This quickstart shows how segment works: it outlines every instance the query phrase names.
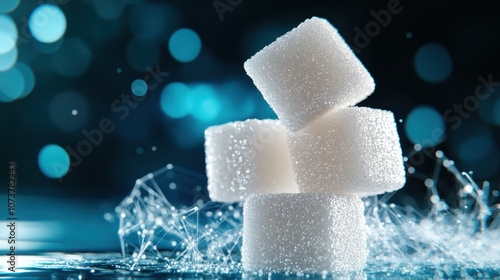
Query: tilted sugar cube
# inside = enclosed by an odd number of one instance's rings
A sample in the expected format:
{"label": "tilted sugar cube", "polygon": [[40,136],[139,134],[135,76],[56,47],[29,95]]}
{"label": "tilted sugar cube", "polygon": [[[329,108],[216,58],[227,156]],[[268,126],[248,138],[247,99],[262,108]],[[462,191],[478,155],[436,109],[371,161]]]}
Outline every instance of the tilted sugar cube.
{"label": "tilted sugar cube", "polygon": [[282,122],[289,130],[297,131],[328,111],[357,104],[368,96],[374,91],[375,85],[372,77],[334,27],[325,19],[314,17],[305,21],[295,28],[264,48],[244,63],[244,68],[264,97],[274,110]]}

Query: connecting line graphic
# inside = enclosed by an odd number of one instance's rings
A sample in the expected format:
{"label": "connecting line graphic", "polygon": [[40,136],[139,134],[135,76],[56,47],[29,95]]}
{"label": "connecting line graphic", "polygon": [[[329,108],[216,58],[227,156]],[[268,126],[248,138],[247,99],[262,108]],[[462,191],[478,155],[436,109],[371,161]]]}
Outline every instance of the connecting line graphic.
{"label": "connecting line graphic", "polygon": [[[471,268],[479,269],[499,266],[500,259],[500,204],[489,205],[499,194],[499,190],[492,190],[489,181],[478,185],[469,173],[459,171],[455,164],[440,151],[430,154],[418,149],[407,154],[404,161],[408,176],[421,180],[428,190],[427,199],[430,208],[423,211],[407,205],[402,206],[389,202],[394,193],[364,199],[368,231],[369,267],[384,265],[416,271],[423,266],[441,267],[443,271],[451,271],[453,266],[464,271]],[[164,267],[178,272],[184,271],[213,273],[241,271],[240,253],[242,230],[242,207],[238,204],[233,205],[210,202],[206,196],[201,205],[199,200],[194,206],[174,205],[168,198],[175,198],[180,189],[188,189],[205,184],[204,177],[171,165],[138,179],[130,195],[125,198],[116,209],[120,221],[119,235],[124,259],[132,270],[151,265],[164,263]],[[435,165],[430,175],[420,173],[417,166],[411,166],[411,157],[422,154],[426,160],[434,161]],[[456,188],[457,205],[450,206],[439,194],[438,187]],[[444,185],[446,175],[454,179],[454,186]],[[174,190],[167,188],[173,181],[178,187]],[[195,197],[204,197],[202,193]]]}

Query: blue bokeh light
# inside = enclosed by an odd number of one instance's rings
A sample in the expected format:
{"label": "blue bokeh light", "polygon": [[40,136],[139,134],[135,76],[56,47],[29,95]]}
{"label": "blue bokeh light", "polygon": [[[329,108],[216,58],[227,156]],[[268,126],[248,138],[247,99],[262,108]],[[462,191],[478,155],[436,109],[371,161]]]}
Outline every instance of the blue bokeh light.
{"label": "blue bokeh light", "polygon": [[0,72],[0,102],[9,102],[14,100],[18,98],[22,95],[24,88],[24,83],[25,83],[23,75],[17,68],[12,68],[4,72]]}
{"label": "blue bokeh light", "polygon": [[20,3],[20,0],[3,0],[1,1],[0,2],[0,13],[8,13],[16,9]]}
{"label": "blue bokeh light", "polygon": [[9,52],[15,48],[17,42],[18,36],[18,31],[16,26],[12,18],[6,15],[0,14],[0,54],[4,54]]}
{"label": "blue bokeh light", "polygon": [[32,91],[35,85],[35,76],[33,72],[29,66],[23,63],[17,63],[15,66],[20,72],[23,76],[24,80],[24,88],[21,94],[18,98],[23,98],[29,95]]}
{"label": "blue bokeh light", "polygon": [[15,64],[17,62],[18,56],[18,50],[17,48],[13,48],[12,50],[7,53],[3,54],[0,54],[0,72],[5,71],[12,68]]}
{"label": "blue bokeh light", "polygon": [[61,147],[54,144],[50,144],[43,147],[40,151],[38,157],[38,164],[40,169],[44,175],[50,178],[60,178],[66,175],[69,170],[70,164],[70,158],[67,152]]}
{"label": "blue bokeh light", "polygon": [[441,115],[437,110],[429,106],[418,106],[411,111],[408,115],[405,122],[405,130],[409,139],[412,143],[421,145],[423,147],[432,147],[438,145],[444,140],[445,124]]}
{"label": "blue bokeh light", "polygon": [[222,110],[222,105],[217,95],[217,92],[215,87],[209,84],[199,84],[193,86],[190,95],[189,102],[189,106],[191,110],[191,115],[196,119],[202,122],[206,122],[206,123],[214,121],[218,117]]}
{"label": "blue bokeh light", "polygon": [[139,96],[143,96],[147,93],[148,87],[147,83],[143,80],[139,79],[135,79],[131,85],[131,90],[134,95]]}
{"label": "blue bokeh light", "polygon": [[63,36],[66,31],[67,24],[65,15],[60,8],[54,5],[50,4],[44,4],[39,6],[34,10],[30,16],[28,24],[31,33],[35,39],[41,42],[46,43],[52,43],[58,40]]}
{"label": "blue bokeh light", "polygon": [[178,82],[174,82],[167,85],[163,90],[161,94],[160,101],[160,105],[162,110],[168,117],[175,118],[182,118],[188,115],[191,110],[189,102],[190,96],[190,88],[186,85],[182,83]]}
{"label": "blue bokeh light", "polygon": [[172,55],[177,61],[186,63],[194,60],[199,54],[201,50],[201,41],[197,33],[190,29],[186,28],[182,28],[173,33],[170,38],[168,44],[169,50]]}
{"label": "blue bokeh light", "polygon": [[414,61],[414,65],[417,75],[423,80],[430,83],[439,83],[447,79],[451,74],[453,67],[453,63],[451,55],[447,49],[443,45],[436,43],[427,43],[420,47],[415,56]]}
{"label": "blue bokeh light", "polygon": [[62,76],[71,77],[77,77],[83,75],[88,69],[90,67],[92,55],[90,48],[86,42],[78,38],[70,38],[64,40],[63,44],[59,51],[55,53],[52,59],[52,62],[57,73]]}
{"label": "blue bokeh light", "polygon": [[54,96],[51,100],[49,104],[48,111],[49,116],[53,124],[58,128],[64,131],[72,131],[81,128],[85,123],[88,117],[88,105],[86,99],[81,95],[77,93],[73,92],[63,92]]}
{"label": "blue bokeh light", "polygon": [[113,20],[119,18],[122,14],[125,8],[125,3],[121,0],[94,0],[94,7],[97,14],[102,18],[108,20]]}

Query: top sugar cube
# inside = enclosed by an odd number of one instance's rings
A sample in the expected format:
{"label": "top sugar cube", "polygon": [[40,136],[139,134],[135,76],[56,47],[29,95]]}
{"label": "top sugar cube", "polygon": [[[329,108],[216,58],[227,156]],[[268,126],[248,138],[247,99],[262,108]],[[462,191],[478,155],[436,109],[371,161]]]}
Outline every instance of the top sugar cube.
{"label": "top sugar cube", "polygon": [[357,104],[368,96],[374,91],[375,85],[374,80],[337,31],[327,20],[314,17],[307,20],[260,51],[244,63],[244,68],[264,97],[274,110],[284,125],[291,131],[297,131],[328,111]]}

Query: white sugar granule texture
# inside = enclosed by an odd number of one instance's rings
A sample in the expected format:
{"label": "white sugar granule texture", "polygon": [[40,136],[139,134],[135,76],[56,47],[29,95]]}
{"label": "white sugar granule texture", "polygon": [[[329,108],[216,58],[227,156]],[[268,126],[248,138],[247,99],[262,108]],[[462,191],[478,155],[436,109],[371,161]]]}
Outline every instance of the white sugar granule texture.
{"label": "white sugar granule texture", "polygon": [[368,252],[366,242],[366,230],[364,212],[364,206],[360,198],[353,196],[339,196],[330,194],[298,193],[296,194],[261,194],[252,196],[244,203],[243,218],[244,222],[243,227],[242,261],[244,269],[255,271],[262,270],[268,272],[279,271],[320,273],[324,271],[333,272],[362,270],[365,266]]}
{"label": "white sugar granule texture", "polygon": [[289,130],[296,131],[328,111],[356,104],[363,100],[373,92],[375,87],[374,80],[335,28],[325,19],[314,17],[307,20],[260,51],[244,63],[244,68],[264,97],[274,110],[282,122]]}
{"label": "white sugar granule texture", "polygon": [[252,120],[232,122],[222,125],[209,127],[205,132],[205,142],[206,164],[208,180],[208,189],[210,198],[214,201],[231,203],[245,200],[250,194],[259,193],[295,193],[299,191],[293,175],[291,159],[286,137],[286,130],[278,120]]}
{"label": "white sugar granule texture", "polygon": [[388,111],[363,107],[347,107],[328,114],[317,120],[307,127],[297,132],[290,132],[288,135],[290,151],[294,167],[295,177],[301,192],[317,192],[343,194],[351,194],[361,196],[375,195],[400,189],[405,184],[405,173],[402,152],[393,113]]}

